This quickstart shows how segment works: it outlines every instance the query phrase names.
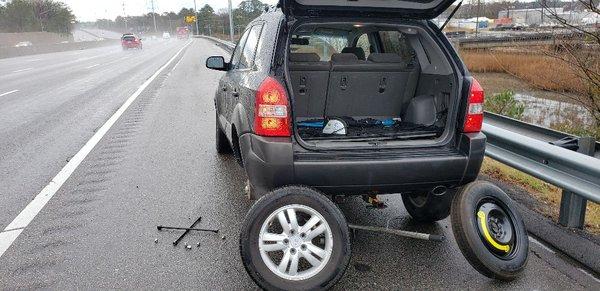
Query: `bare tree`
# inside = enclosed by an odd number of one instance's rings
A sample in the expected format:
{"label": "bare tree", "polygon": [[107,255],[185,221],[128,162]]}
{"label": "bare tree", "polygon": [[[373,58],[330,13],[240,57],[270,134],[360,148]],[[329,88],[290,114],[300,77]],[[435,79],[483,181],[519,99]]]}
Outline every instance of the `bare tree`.
{"label": "bare tree", "polygon": [[[545,54],[563,63],[571,69],[581,84],[577,97],[572,97],[577,102],[584,106],[589,112],[595,121],[595,134],[598,139],[600,135],[600,31],[598,22],[585,24],[571,21],[570,17],[564,13],[559,13],[555,6],[555,1],[540,0],[539,1],[548,20],[563,29],[570,32],[570,35],[563,37],[557,37],[556,44],[545,50]],[[600,10],[598,6],[599,0],[575,0],[582,11],[588,14],[590,19],[600,19]]]}

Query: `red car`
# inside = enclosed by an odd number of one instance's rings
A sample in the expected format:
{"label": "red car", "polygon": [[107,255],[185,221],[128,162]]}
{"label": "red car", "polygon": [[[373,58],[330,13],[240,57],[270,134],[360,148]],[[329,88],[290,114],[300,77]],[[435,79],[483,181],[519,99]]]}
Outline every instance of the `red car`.
{"label": "red car", "polygon": [[121,39],[121,42],[123,50],[132,49],[132,48],[139,49],[141,50],[143,46],[142,44],[142,40],[134,35],[132,34],[124,34]]}

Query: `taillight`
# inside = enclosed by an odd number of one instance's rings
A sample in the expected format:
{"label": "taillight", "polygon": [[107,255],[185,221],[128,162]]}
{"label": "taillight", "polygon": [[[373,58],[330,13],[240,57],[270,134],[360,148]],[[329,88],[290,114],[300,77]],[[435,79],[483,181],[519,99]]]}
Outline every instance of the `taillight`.
{"label": "taillight", "polygon": [[277,80],[271,77],[267,77],[259,87],[256,96],[254,127],[254,132],[258,135],[262,136],[283,137],[287,137],[291,136],[290,125],[290,119],[288,110],[289,106],[286,90]]}
{"label": "taillight", "polygon": [[463,128],[463,132],[468,133],[480,132],[482,128],[484,112],[484,91],[478,81],[473,77],[470,89],[466,115],[464,124]]}

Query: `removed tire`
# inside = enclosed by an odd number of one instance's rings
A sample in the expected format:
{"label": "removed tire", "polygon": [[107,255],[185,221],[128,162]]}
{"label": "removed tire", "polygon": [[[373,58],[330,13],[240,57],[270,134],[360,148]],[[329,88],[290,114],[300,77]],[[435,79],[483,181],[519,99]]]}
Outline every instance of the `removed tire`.
{"label": "removed tire", "polygon": [[351,252],[350,238],[347,223],[343,215],[336,205],[320,193],[310,188],[293,186],[278,189],[263,196],[255,203],[246,216],[240,235],[240,251],[243,263],[248,273],[261,288],[268,290],[325,290],[333,286],[343,275],[349,263]]}
{"label": "removed tire", "polygon": [[230,145],[225,134],[219,126],[219,123],[218,116],[217,114],[216,121],[216,142],[215,144],[217,153],[222,155],[224,154],[228,154],[232,152],[231,146]]}
{"label": "removed tire", "polygon": [[426,223],[438,221],[447,218],[450,214],[453,196],[456,191],[457,190],[451,189],[446,191],[443,195],[436,195],[430,192],[426,193],[414,193],[402,195],[402,199],[405,207],[413,219],[420,222],[426,222]]}
{"label": "removed tire", "polygon": [[477,271],[490,278],[508,281],[515,279],[521,274],[527,264],[529,247],[528,236],[522,219],[513,201],[498,187],[488,182],[478,181],[467,185],[455,195],[452,205],[451,215],[453,232],[459,247],[466,259]]}

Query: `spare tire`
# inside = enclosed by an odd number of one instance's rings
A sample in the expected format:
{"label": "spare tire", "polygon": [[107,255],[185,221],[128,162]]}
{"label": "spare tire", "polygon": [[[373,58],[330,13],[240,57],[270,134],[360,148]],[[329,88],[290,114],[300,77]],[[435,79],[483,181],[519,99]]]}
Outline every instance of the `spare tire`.
{"label": "spare tire", "polygon": [[528,236],[522,219],[513,201],[498,187],[488,182],[477,181],[467,185],[456,194],[453,200],[451,212],[451,222],[454,235],[461,251],[469,263],[482,274],[490,278],[508,281],[515,279],[521,274],[527,264],[529,249]]}

